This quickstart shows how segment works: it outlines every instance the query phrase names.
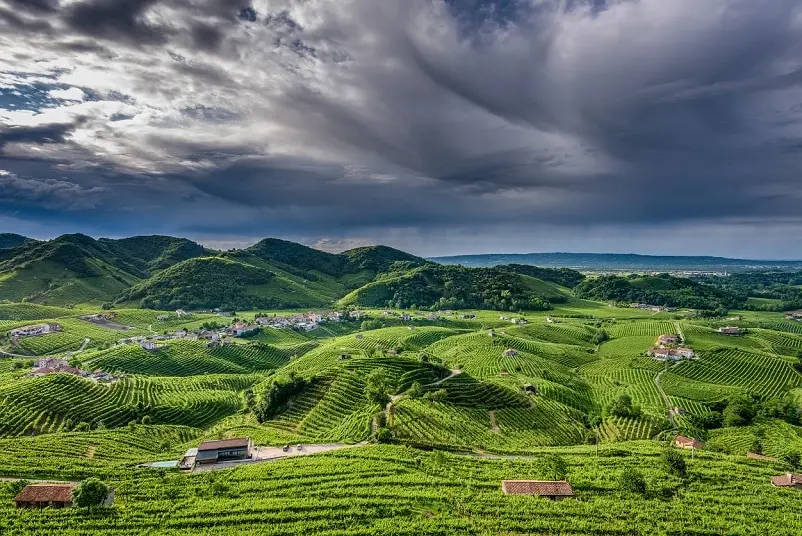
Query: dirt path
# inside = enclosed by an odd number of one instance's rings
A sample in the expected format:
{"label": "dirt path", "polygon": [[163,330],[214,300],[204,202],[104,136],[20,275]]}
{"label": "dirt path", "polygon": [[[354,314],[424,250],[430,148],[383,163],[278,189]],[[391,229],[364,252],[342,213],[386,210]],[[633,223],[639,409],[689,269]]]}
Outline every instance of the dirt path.
{"label": "dirt path", "polygon": [[463,371],[459,369],[451,369],[451,374],[448,376],[442,379],[427,385],[428,386],[432,386],[441,384],[450,379],[462,373]]}
{"label": "dirt path", "polygon": [[497,434],[500,433],[500,429],[497,423],[495,415],[495,410],[489,410],[489,416],[490,418],[492,431]]}
{"label": "dirt path", "polygon": [[672,367],[667,367],[660,371],[654,378],[654,382],[659,392],[663,399],[667,409],[668,414],[668,418],[672,425],[672,429],[676,430],[677,426],[674,420],[673,406],[668,396],[663,389],[660,383],[661,376]]}

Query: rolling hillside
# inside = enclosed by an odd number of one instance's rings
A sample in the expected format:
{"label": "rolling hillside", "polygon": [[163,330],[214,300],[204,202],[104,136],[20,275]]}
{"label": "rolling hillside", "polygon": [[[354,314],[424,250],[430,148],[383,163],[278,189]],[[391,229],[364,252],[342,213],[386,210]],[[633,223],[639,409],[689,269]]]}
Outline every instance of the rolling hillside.
{"label": "rolling hillside", "polygon": [[138,307],[156,309],[275,309],[344,306],[370,307],[415,306],[425,308],[481,307],[502,310],[543,310],[567,300],[567,288],[583,278],[575,271],[542,269],[522,265],[488,269],[472,269],[440,266],[404,252],[384,246],[361,247],[338,254],[331,254],[288,241],[268,238],[246,249],[223,252],[211,251],[189,240],[163,236],[144,236],[121,239],[96,239],[83,235],[65,235],[47,242],[26,242],[24,237],[8,239],[15,247],[0,250],[0,299],[55,305],[69,305],[113,303],[118,307]]}

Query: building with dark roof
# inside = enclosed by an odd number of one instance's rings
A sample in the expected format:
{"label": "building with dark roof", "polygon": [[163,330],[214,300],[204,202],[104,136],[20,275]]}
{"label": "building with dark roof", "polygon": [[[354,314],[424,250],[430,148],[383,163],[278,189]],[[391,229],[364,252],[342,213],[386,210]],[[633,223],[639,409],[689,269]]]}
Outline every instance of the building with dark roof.
{"label": "building with dark roof", "polygon": [[222,440],[204,441],[199,445],[195,459],[196,463],[203,464],[216,463],[222,461],[243,460],[251,458],[253,445],[249,437]]}
{"label": "building with dark roof", "polygon": [[502,490],[505,495],[531,495],[545,497],[554,500],[560,500],[565,498],[574,496],[573,489],[566,480],[558,481],[515,480],[504,480],[502,483]]}
{"label": "building with dark roof", "polygon": [[72,492],[77,485],[71,484],[31,484],[25,487],[13,500],[18,508],[40,508],[47,507],[62,508],[72,506],[73,502]]}

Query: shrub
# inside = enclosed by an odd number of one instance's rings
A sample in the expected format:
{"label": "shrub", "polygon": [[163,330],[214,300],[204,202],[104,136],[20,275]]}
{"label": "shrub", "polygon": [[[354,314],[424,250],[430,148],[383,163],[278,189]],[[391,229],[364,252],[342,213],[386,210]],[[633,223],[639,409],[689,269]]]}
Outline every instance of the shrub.
{"label": "shrub", "polygon": [[646,480],[641,472],[631,468],[627,468],[619,475],[618,482],[619,487],[622,491],[626,491],[634,493],[645,494],[647,486],[646,485]]}
{"label": "shrub", "polygon": [[567,464],[563,457],[556,454],[549,454],[543,457],[542,465],[548,477],[554,480],[564,480],[567,475]]}
{"label": "shrub", "polygon": [[108,486],[96,478],[88,478],[82,482],[73,492],[73,498],[76,506],[84,508],[94,508],[103,504],[108,496],[109,492]]}
{"label": "shrub", "polygon": [[687,467],[685,459],[679,452],[677,449],[669,447],[664,452],[662,458],[665,465],[670,473],[680,477],[685,477],[687,474]]}

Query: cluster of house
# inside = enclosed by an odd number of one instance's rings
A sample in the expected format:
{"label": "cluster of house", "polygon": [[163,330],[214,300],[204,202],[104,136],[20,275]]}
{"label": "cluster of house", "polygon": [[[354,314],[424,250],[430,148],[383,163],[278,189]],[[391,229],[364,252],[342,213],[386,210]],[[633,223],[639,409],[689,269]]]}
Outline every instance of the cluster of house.
{"label": "cluster of house", "polygon": [[507,321],[517,325],[526,325],[527,323],[526,319],[520,318],[512,318],[508,316],[501,315],[498,320]]}
{"label": "cluster of house", "polygon": [[[255,321],[258,325],[278,329],[286,328],[307,331],[311,331],[317,329],[319,325],[328,322],[341,322],[346,318],[344,314],[335,310],[334,312],[313,312],[298,314],[287,316],[256,316]],[[360,320],[364,315],[363,311],[354,310],[347,313],[347,318],[351,320]]]}
{"label": "cluster of house", "polygon": [[685,358],[690,359],[695,357],[695,353],[691,348],[680,346],[683,342],[681,336],[674,334],[664,334],[659,336],[654,345],[648,349],[648,355],[658,360],[666,360],[677,361]]}
{"label": "cluster of house", "polygon": [[676,307],[663,306],[641,303],[631,303],[630,307],[639,309],[648,310],[654,312],[671,312],[676,311]]}
{"label": "cluster of house", "polygon": [[34,363],[34,368],[26,375],[30,377],[39,377],[57,373],[63,373],[70,374],[98,382],[112,382],[120,378],[120,377],[101,370],[90,371],[84,370],[70,366],[67,360],[50,357],[37,359]]}
{"label": "cluster of house", "polygon": [[21,338],[38,336],[61,331],[61,326],[57,323],[43,323],[41,324],[31,325],[13,329],[8,332],[8,335],[14,340]]}
{"label": "cluster of house", "polygon": [[785,313],[785,319],[798,322],[802,322],[802,311],[791,311]]}
{"label": "cluster of house", "polygon": [[733,336],[738,336],[742,334],[741,328],[734,326],[723,326],[725,327],[720,327],[716,330],[718,333]]}

